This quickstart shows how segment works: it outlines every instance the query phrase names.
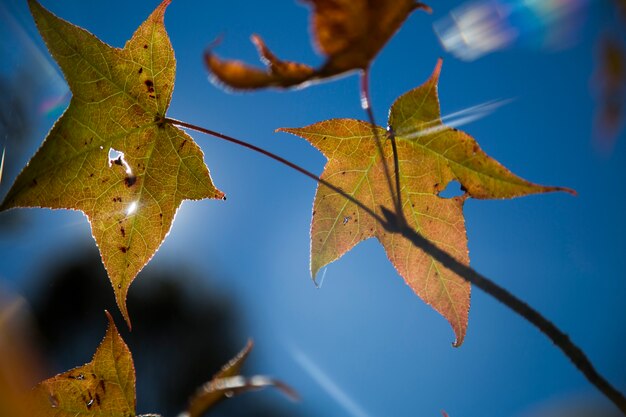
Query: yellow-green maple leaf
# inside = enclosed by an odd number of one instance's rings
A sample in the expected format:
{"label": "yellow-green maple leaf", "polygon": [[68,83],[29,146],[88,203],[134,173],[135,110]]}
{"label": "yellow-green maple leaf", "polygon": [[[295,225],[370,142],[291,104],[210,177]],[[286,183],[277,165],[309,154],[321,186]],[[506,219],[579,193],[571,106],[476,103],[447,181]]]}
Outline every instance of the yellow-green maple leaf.
{"label": "yellow-green maple leaf", "polygon": [[[119,308],[130,326],[126,303],[128,288],[138,273],[155,253],[169,231],[177,210],[183,199],[223,198],[223,194],[213,184],[201,150],[184,131],[162,122],[174,91],[175,58],[163,21],[166,8],[170,1],[164,0],[137,30],[122,49],[112,47],[102,42],[90,33],[55,16],[33,0],[29,4],[38,27],[50,51],[63,71],[72,92],[71,104],[51,130],[42,146],[19,176],[1,206],[2,210],[17,207],[44,207],[56,209],[75,209],[83,211],[89,219],[93,234],[114,289]],[[109,159],[111,150],[117,151],[118,158]]]}
{"label": "yellow-green maple leaf", "polygon": [[135,416],[136,396],[135,371],[131,353],[119,334],[111,316],[107,313],[109,324],[105,337],[97,349],[91,362],[82,366],[63,373],[39,383],[33,390],[33,400],[31,404],[38,417],[79,417],[83,416],[130,417]]}
{"label": "yellow-green maple leaf", "polygon": [[[391,107],[389,129],[394,132],[397,142],[403,215],[410,226],[462,263],[469,264],[469,259],[463,213],[463,203],[468,196],[479,198],[505,198],[568,189],[537,185],[519,178],[483,152],[474,139],[467,134],[441,124],[437,89],[441,61],[439,61],[433,74],[426,83],[398,98]],[[373,237],[380,241],[394,267],[416,294],[448,320],[456,335],[456,346],[462,343],[466,332],[470,299],[470,284],[418,248],[400,234],[391,232],[360,207],[324,185],[319,184],[314,203],[311,230],[311,272],[314,277],[322,267],[336,260],[361,241]],[[379,138],[387,138],[388,131],[364,122],[350,119],[335,119],[300,128],[279,129],[305,138],[329,159],[320,178],[337,186],[384,218],[383,207],[392,212],[394,204],[389,191],[381,156],[376,148],[374,128]],[[458,180],[466,191],[463,197],[443,198],[438,195],[452,180]],[[388,165],[393,166],[392,147],[386,142],[383,151]]]}

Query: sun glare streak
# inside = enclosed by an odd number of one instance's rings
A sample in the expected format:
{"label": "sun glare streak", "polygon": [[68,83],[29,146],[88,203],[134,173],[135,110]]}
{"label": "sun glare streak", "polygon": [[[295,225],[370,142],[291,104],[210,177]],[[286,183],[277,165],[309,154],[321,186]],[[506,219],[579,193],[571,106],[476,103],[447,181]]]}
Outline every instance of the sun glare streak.
{"label": "sun glare streak", "polygon": [[67,86],[58,70],[54,67],[47,56],[42,51],[33,40],[31,36],[25,31],[21,25],[9,11],[0,2],[0,14],[1,20],[5,21],[23,46],[34,59],[39,66],[43,69],[47,76],[51,79],[53,83],[64,87],[64,90],[67,90]]}
{"label": "sun glare streak", "polygon": [[427,122],[418,130],[401,130],[395,131],[396,135],[401,136],[405,139],[415,139],[423,136],[430,135],[443,130],[453,127],[459,127],[483,118],[491,114],[501,107],[512,102],[514,99],[502,99],[500,100],[492,100],[476,105],[468,107],[468,108],[445,115],[438,119]]}
{"label": "sun glare streak", "polygon": [[[37,74],[44,75],[39,77],[45,81],[46,85],[51,89],[50,96],[44,100],[39,105],[39,114],[46,116],[52,115],[61,111],[68,105],[71,94],[68,87],[59,71],[51,62],[47,54],[45,54],[32,37],[24,28],[22,24],[18,21],[10,9],[0,1],[0,21],[4,27],[4,34],[9,36],[9,45],[14,44],[11,51],[21,51],[20,55],[26,56],[26,59],[33,61],[27,64],[20,62],[20,66],[27,65],[36,69]],[[22,61],[25,58],[17,58]]]}
{"label": "sun glare streak", "polygon": [[371,417],[369,413],[365,410],[345,393],[331,378],[302,351],[291,344],[287,344],[287,348],[294,359],[304,370],[308,372],[311,376],[350,416],[359,417]]}
{"label": "sun glare streak", "polygon": [[0,184],[2,183],[2,179],[4,166],[5,156],[6,147],[4,147],[2,152],[2,156],[0,160]]}
{"label": "sun glare streak", "polygon": [[129,205],[126,210],[126,215],[129,216],[135,213],[136,213],[137,209],[138,209],[138,205],[137,201],[135,201],[130,204]]}

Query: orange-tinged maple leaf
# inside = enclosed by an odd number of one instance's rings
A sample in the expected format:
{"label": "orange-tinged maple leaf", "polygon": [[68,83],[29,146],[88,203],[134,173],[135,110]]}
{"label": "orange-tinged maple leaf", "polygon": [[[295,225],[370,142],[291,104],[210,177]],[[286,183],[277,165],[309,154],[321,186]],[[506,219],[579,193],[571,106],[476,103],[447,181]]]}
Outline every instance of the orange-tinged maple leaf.
{"label": "orange-tinged maple leaf", "polygon": [[34,389],[32,405],[40,417],[80,417],[95,416],[128,417],[135,416],[136,397],[135,388],[135,371],[131,353],[119,334],[111,316],[107,313],[109,324],[105,337],[97,349],[91,362],[82,366],[63,373],[39,383]]}
{"label": "orange-tinged maple leaf", "polygon": [[323,65],[318,68],[313,68],[305,64],[280,60],[270,51],[260,37],[254,34],[251,38],[267,68],[261,69],[250,66],[240,61],[219,59],[211,50],[205,53],[205,63],[217,80],[231,88],[238,89],[255,89],[267,87],[290,87],[316,80],[332,77],[350,71],[367,69],[374,58],[412,12],[417,9],[430,10],[429,6],[410,0],[305,0],[312,6],[311,29],[317,49],[327,58]]}
{"label": "orange-tinged maple leaf", "polygon": [[137,30],[122,49],[111,47],[84,30],[56,17],[33,0],[29,4],[38,27],[50,51],[63,71],[73,95],[69,107],[51,130],[42,146],[16,180],[0,208],[4,210],[16,207],[39,207],[82,210],[89,219],[92,231],[114,289],[118,305],[130,327],[126,303],[128,289],[137,274],[152,257],[170,230],[176,211],[184,199],[223,198],[223,194],[214,187],[200,149],[185,132],[163,121],[174,88],[175,58],[163,21],[166,8],[170,1],[164,0]]}
{"label": "orange-tinged maple leaf", "polygon": [[[508,198],[536,193],[571,190],[534,184],[519,178],[482,151],[474,139],[465,133],[441,124],[437,87],[441,65],[440,60],[428,82],[396,99],[391,108],[388,131],[361,121],[346,119],[335,119],[300,128],[278,129],[303,137],[329,159],[320,178],[335,185],[383,218],[386,212],[393,211],[394,201],[389,191],[382,161],[383,156],[393,166],[392,147],[386,142],[381,156],[375,144],[376,137],[387,138],[391,131],[396,138],[403,214],[409,226],[462,263],[469,264],[463,205],[466,198]],[[319,184],[314,202],[311,230],[311,271],[314,278],[322,267],[336,260],[361,241],[374,236],[380,241],[394,267],[416,294],[448,320],[456,335],[456,346],[462,343],[466,332],[470,302],[470,284],[400,235],[388,230],[364,210],[328,187]],[[459,181],[467,194],[460,197],[444,198],[437,195],[453,180]]]}

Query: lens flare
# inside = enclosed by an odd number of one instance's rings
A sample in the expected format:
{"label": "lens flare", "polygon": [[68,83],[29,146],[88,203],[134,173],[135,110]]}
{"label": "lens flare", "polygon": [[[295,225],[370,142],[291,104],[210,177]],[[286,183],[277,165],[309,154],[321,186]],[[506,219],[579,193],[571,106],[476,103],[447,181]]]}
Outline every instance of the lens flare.
{"label": "lens flare", "polygon": [[434,23],[434,30],[446,50],[462,60],[471,61],[498,50],[504,49],[516,43],[551,49],[559,49],[572,44],[576,34],[580,28],[586,6],[590,0],[481,0],[465,3],[452,11],[445,17]]}
{"label": "lens flare", "polygon": [[69,104],[70,98],[71,96],[68,90],[65,94],[61,94],[53,96],[43,99],[39,105],[39,114],[46,117],[56,118],[60,116]]}
{"label": "lens flare", "polygon": [[4,168],[5,154],[6,148],[4,148],[2,152],[2,156],[0,160],[0,185],[2,182],[2,177]]}
{"label": "lens flare", "polygon": [[452,127],[459,127],[483,118],[491,114],[501,107],[512,102],[514,99],[502,99],[500,100],[493,100],[482,103],[454,112],[442,116],[438,119],[424,123],[419,130],[400,130],[396,131],[397,135],[409,140],[424,136],[433,134]]}

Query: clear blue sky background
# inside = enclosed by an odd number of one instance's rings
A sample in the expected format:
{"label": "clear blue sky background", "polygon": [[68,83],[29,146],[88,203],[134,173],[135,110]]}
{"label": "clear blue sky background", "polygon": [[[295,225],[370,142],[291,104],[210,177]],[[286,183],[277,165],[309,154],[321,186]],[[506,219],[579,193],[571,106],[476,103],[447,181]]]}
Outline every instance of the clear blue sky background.
{"label": "clear blue sky background", "polygon": [[[310,214],[316,183],[250,151],[193,133],[203,150],[215,184],[229,196],[227,201],[184,202],[171,232],[148,268],[189,265],[214,277],[212,284],[227,290],[245,305],[245,334],[255,339],[257,345],[251,371],[272,374],[292,384],[303,395],[303,402],[290,406],[305,416],[438,416],[443,408],[453,417],[545,416],[541,410],[588,402],[601,409],[614,410],[538,330],[477,289],[473,294],[468,335],[462,348],[452,348],[453,334],[445,320],[418,299],[395,272],[377,241],[366,241],[328,268],[322,289],[315,289],[308,272]],[[439,89],[443,115],[491,100],[514,99],[491,115],[461,128],[476,137],[482,148],[516,173],[532,181],[575,188],[580,195],[551,194],[504,201],[467,201],[465,212],[472,266],[534,306],[568,333],[585,350],[601,372],[624,391],[626,387],[626,221],[626,138],[622,135],[611,154],[598,152],[592,140],[594,101],[591,86],[598,35],[611,16],[603,2],[592,3],[576,44],[568,49],[550,52],[520,45],[467,64],[442,50],[431,24],[459,3],[445,0],[433,4],[434,15],[415,13],[379,56],[372,69],[372,95],[377,120],[382,123],[394,98],[425,81],[440,56],[445,59]],[[256,53],[247,36],[258,32],[280,57],[319,64],[308,39],[308,10],[290,0],[267,2],[236,0],[227,2],[174,0],[165,18],[178,63],[176,85],[169,115],[244,139],[273,151],[320,174],[325,159],[305,141],[273,130],[279,127],[297,127],[333,117],[365,118],[358,101],[358,82],[355,76],[293,92],[226,93],[209,82],[201,60],[203,50],[217,35],[225,35],[219,54],[257,63]],[[29,221],[19,232],[0,235],[0,279],[4,287],[18,290],[32,284],[26,279],[62,253],[93,244],[86,219],[78,212],[23,210]],[[61,96],[67,91],[47,55],[23,1],[2,0],[2,20],[10,13],[17,25],[1,28],[4,75],[33,64],[41,77],[33,106],[46,97]],[[60,0],[42,2],[56,14],[92,32],[106,42],[120,48],[155,6],[157,1],[122,1],[92,2]],[[38,115],[29,147],[15,164],[23,167],[57,117],[58,112]],[[13,178],[4,178],[1,190],[4,194]]]}

